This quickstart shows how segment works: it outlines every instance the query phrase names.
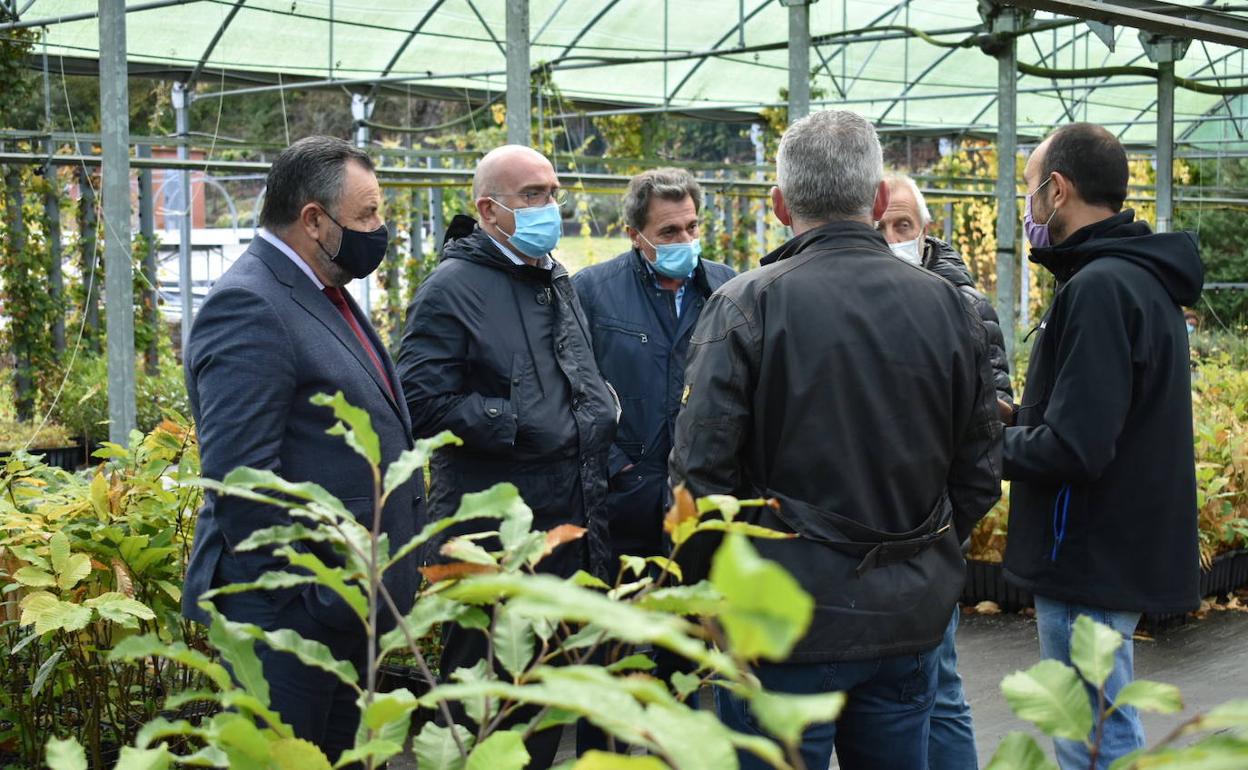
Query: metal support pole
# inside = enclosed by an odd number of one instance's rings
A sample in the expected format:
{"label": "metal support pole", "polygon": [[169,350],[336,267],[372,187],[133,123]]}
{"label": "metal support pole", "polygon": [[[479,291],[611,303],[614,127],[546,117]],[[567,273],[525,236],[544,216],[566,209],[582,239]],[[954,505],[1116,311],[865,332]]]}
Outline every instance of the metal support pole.
{"label": "metal support pole", "polygon": [[[147,320],[153,331],[145,356],[145,368],[148,374],[154,376],[159,373],[159,341],[162,334],[162,323],[159,311],[157,268],[152,177],[152,169],[142,168],[138,174],[139,229],[143,244],[142,269],[146,285],[143,306]],[[150,145],[140,144],[135,149],[137,158],[148,158],[152,155]]]}
{"label": "metal support pole", "polygon": [[[99,296],[102,277],[99,273],[98,222],[97,198],[92,172],[80,165],[77,169],[80,193],[79,210],[79,243],[81,262],[81,274],[84,287],[84,330],[89,330],[90,345],[95,352],[100,352]],[[92,149],[88,143],[79,143],[79,153],[90,154]]]}
{"label": "metal support pole", "polygon": [[[10,165],[4,168],[3,187],[8,189],[5,195],[8,244],[9,251],[16,261],[15,267],[23,274],[22,278],[31,278],[31,270],[19,256],[27,249],[27,230],[24,212],[24,200],[22,166]],[[29,421],[34,417],[35,398],[34,383],[34,365],[31,348],[25,334],[14,334],[16,344],[12,352],[14,367],[14,399],[18,420]],[[8,323],[17,323],[12,319]]]}
{"label": "metal support pole", "polygon": [[[755,164],[758,168],[754,175],[756,180],[761,181],[765,178],[762,168],[765,162],[765,149],[762,137],[762,125],[758,123],[753,123],[750,129],[750,139],[753,144],[755,152]],[[766,229],[767,204],[763,202],[758,205],[755,215],[755,230],[758,243],[758,253],[760,259],[767,255]]]}
{"label": "metal support pole", "polygon": [[54,348],[59,354],[66,349],[65,330],[65,320],[62,238],[60,200],[60,187],[56,166],[48,165],[44,171],[49,183],[44,202],[45,217],[48,224],[47,240],[49,256],[49,292],[53,302],[54,312],[51,330]]}
{"label": "metal support pole", "polygon": [[[358,148],[366,150],[371,142],[371,127],[363,122],[371,119],[375,103],[373,99],[367,98],[364,94],[352,94],[352,103],[351,108],[355,126],[355,143]],[[361,308],[365,316],[371,319],[371,288],[372,280],[371,276],[363,279],[361,290]],[[393,228],[389,231],[393,233]]]}
{"label": "metal support pole", "polygon": [[790,124],[806,116],[810,108],[810,47],[809,0],[783,0],[782,4],[789,6],[789,65],[788,120]]}
{"label": "metal support pole", "polygon": [[529,41],[529,0],[506,0],[506,68],[507,72],[506,113],[507,141],[511,144],[531,145],[530,72]]}
{"label": "metal support pole", "polygon": [[105,242],[108,391],[110,441],[126,446],[130,432],[137,427],[136,406],[133,295],[133,275],[131,257],[128,72],[126,54],[126,20],[124,4],[121,0],[99,0],[100,104],[102,143],[102,186]]}
{"label": "metal support pole", "polygon": [[[997,277],[996,296],[997,311],[1002,327],[1007,356],[1013,355],[1017,322],[1017,296],[1016,281],[1018,260],[1016,238],[1018,214],[1017,205],[1016,159],[1017,149],[1017,80],[1015,39],[1011,37],[1000,42],[995,54],[998,61],[998,103],[997,140],[998,170],[996,194],[998,208],[996,230],[997,249],[996,266]],[[1026,17],[1013,7],[999,7],[988,18],[993,34],[1012,33],[1020,28]]]}
{"label": "metal support pole", "polygon": [[[430,192],[430,225],[431,237],[433,241],[432,248],[433,254],[441,253],[444,234],[443,191],[441,187],[431,187]],[[425,164],[430,168],[434,168],[434,161],[433,157],[428,157]]]}
{"label": "metal support pole", "polygon": [[[179,218],[179,291],[181,299],[181,348],[184,356],[188,347],[194,311],[192,264],[192,221],[193,209],[191,193],[190,171],[182,170],[177,172],[183,209]],[[175,109],[175,123],[178,142],[177,155],[180,160],[187,160],[188,154],[190,94],[184,83],[174,82],[172,93],[172,102]]]}
{"label": "metal support pole", "polygon": [[953,225],[954,205],[952,201],[947,201],[944,205],[944,211],[945,213],[943,226],[944,238],[945,242],[952,245],[954,223]]}
{"label": "metal support pole", "polygon": [[1156,153],[1155,169],[1156,177],[1156,232],[1168,232],[1172,229],[1173,207],[1174,117],[1175,63],[1184,57],[1190,41],[1155,35],[1141,30],[1139,37],[1141,44],[1150,60],[1157,64],[1158,71],[1157,88]]}

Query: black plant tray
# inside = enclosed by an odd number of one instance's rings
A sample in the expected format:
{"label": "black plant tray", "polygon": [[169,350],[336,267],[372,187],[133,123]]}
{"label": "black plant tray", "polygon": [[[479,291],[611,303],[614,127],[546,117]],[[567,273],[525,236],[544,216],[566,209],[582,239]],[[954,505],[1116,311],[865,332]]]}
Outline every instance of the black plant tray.
{"label": "black plant tray", "polygon": [[[31,455],[42,455],[46,464],[52,467],[58,467],[71,472],[90,464],[90,452],[93,448],[81,446],[70,446],[66,447],[34,448],[28,450]],[[1,463],[13,453],[9,451],[2,451],[0,456]]]}
{"label": "black plant tray", "polygon": [[[994,602],[1005,612],[1015,612],[1033,606],[1033,596],[1028,592],[1017,588],[1005,581],[1002,564],[998,563],[968,560],[966,566],[966,581],[961,598],[962,604],[973,605],[986,600]],[[1240,587],[1248,586],[1248,548],[1221,554],[1214,558],[1211,570],[1201,570],[1199,581],[1200,596],[1223,595]],[[1155,631],[1177,626],[1187,621],[1188,615],[1184,613],[1144,615],[1140,626],[1146,630]]]}

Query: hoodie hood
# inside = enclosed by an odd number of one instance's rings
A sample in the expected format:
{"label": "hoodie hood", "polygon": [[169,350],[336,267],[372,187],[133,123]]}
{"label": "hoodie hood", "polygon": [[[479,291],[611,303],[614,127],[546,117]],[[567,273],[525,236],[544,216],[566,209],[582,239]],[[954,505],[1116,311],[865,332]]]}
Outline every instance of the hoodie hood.
{"label": "hoodie hood", "polygon": [[1051,247],[1033,249],[1029,259],[1053,273],[1059,282],[1065,283],[1092,260],[1103,257],[1114,257],[1131,262],[1145,269],[1159,281],[1178,305],[1193,306],[1198,300],[1203,286],[1204,270],[1196,237],[1191,232],[1154,233],[1145,221],[1135,221],[1133,209],[1126,209],[1116,215],[1078,230],[1061,243]]}

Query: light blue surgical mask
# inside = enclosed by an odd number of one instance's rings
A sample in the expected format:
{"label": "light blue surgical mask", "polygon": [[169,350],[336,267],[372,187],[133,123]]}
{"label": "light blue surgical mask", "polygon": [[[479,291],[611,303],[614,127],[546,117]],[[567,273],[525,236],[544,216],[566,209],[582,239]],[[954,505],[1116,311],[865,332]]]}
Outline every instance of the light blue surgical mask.
{"label": "light blue surgical mask", "polygon": [[686,279],[690,277],[699,263],[701,251],[701,245],[699,240],[684,242],[660,244],[656,245],[649,241],[645,236],[638,232],[639,236],[655,250],[656,258],[652,264],[656,272],[666,277],[676,279]]}
{"label": "light blue surgical mask", "polygon": [[559,205],[553,202],[544,206],[512,209],[493,198],[489,199],[515,215],[515,233],[507,234],[510,243],[531,259],[539,259],[553,250],[559,242],[562,232],[562,218]]}

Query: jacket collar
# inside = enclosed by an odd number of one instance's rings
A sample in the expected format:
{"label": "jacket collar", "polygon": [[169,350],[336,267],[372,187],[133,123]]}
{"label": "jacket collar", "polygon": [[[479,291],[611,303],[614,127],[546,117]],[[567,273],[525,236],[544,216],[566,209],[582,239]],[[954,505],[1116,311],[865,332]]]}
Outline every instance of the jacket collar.
{"label": "jacket collar", "polygon": [[565,267],[548,255],[551,262],[550,268],[535,267],[527,264],[516,264],[500,250],[499,246],[471,217],[461,214],[454,217],[447,231],[440,260],[460,259],[502,271],[522,280],[547,286],[568,275]]}
{"label": "jacket collar", "polygon": [[1060,243],[1048,247],[1031,249],[1029,260],[1044,267],[1054,274],[1058,281],[1063,283],[1069,280],[1096,256],[1095,250],[1082,248],[1089,242],[1123,226],[1132,224],[1134,220],[1134,210],[1125,209],[1119,213],[1095,223],[1089,224],[1073,233]]}
{"label": "jacket collar", "polygon": [[839,248],[852,247],[879,250],[891,256],[891,251],[883,236],[873,228],[861,222],[843,221],[833,221],[807,231],[793,238],[760,260],[760,265],[768,265],[794,256],[812,248],[831,246]]}

